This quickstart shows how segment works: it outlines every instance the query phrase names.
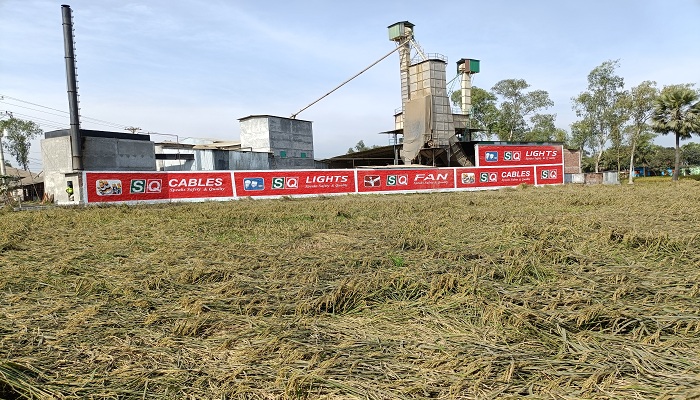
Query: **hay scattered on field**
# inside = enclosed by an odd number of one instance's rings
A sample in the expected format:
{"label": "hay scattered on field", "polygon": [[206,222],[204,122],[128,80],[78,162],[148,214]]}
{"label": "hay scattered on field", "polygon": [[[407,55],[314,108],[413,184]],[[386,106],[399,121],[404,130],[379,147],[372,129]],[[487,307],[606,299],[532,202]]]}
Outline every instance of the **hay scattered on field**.
{"label": "hay scattered on field", "polygon": [[700,395],[700,185],[696,181],[653,185],[531,188],[488,192],[244,201],[194,204],[53,209],[24,213],[0,212],[0,398],[188,399],[359,398],[367,399],[458,398],[696,398]]}

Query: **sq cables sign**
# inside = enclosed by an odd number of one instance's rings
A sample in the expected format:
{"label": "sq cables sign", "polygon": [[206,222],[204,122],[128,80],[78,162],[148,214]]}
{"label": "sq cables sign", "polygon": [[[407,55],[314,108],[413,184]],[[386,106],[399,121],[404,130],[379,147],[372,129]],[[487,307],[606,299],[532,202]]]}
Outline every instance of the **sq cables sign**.
{"label": "sq cables sign", "polygon": [[522,184],[527,184],[534,185],[536,181],[535,178],[535,166],[515,166],[513,167],[475,168],[456,168],[457,178],[456,187],[459,189],[474,189],[496,187],[516,186]]}
{"label": "sq cables sign", "polygon": [[312,195],[355,193],[355,178],[353,170],[278,170],[276,171],[261,171],[251,172],[247,171],[233,172],[237,197]]}
{"label": "sq cables sign", "polygon": [[83,182],[86,202],[91,203],[149,201],[166,201],[172,199],[212,199],[233,198],[233,188],[231,172],[89,172],[85,172]]}

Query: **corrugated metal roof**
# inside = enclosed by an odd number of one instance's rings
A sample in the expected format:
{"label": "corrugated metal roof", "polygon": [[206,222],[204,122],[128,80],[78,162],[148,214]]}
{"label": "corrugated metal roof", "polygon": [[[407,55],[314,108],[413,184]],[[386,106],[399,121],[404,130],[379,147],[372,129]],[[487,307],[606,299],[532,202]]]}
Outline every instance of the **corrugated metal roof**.
{"label": "corrugated metal roof", "polygon": [[14,167],[6,166],[6,172],[7,176],[19,177],[22,185],[24,186],[43,182],[43,171],[38,173],[33,172],[15,168]]}

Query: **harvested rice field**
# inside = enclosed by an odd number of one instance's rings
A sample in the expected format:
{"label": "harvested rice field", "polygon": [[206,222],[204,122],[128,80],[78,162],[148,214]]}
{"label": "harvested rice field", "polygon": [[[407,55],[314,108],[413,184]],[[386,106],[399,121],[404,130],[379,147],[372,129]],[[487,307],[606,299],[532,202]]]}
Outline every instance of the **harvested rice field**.
{"label": "harvested rice field", "polygon": [[700,399],[700,181],[609,186],[520,187],[501,191],[395,195],[358,195],[305,199],[252,200],[212,203],[48,209],[29,212],[0,211],[0,399],[516,399]]}

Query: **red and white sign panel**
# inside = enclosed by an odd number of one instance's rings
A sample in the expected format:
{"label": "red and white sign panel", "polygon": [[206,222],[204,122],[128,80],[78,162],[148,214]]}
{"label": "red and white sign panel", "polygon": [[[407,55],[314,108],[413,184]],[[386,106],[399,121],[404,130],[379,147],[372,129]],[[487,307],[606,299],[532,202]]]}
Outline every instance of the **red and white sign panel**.
{"label": "red and white sign panel", "polygon": [[564,179],[563,166],[559,165],[552,166],[536,166],[536,182],[538,185],[559,184],[564,184]]}
{"label": "red and white sign panel", "polygon": [[209,171],[206,172],[86,172],[84,182],[88,203],[111,202],[150,201],[176,199],[206,199],[233,198],[233,186],[230,172],[221,172]]}
{"label": "red and white sign panel", "polygon": [[289,170],[279,171],[257,171],[253,172],[243,171],[234,171],[234,177],[237,197],[311,195],[351,193],[355,192],[354,170]]}
{"label": "red and white sign panel", "polygon": [[481,166],[468,168],[375,169],[345,170],[300,170],[168,172],[84,172],[83,192],[88,203],[185,200],[211,200],[247,197],[276,197],[300,195],[321,195],[350,193],[403,192],[472,189],[513,186],[523,184],[544,185],[565,183],[561,146],[510,146],[478,145]]}
{"label": "red and white sign panel", "polygon": [[434,169],[405,169],[383,170],[357,170],[358,188],[358,192],[363,193],[370,192],[405,191],[433,190],[448,189],[454,189],[454,169],[450,168]]}
{"label": "red and white sign panel", "polygon": [[535,170],[534,166],[515,166],[513,167],[475,168],[457,168],[457,178],[456,187],[460,189],[472,189],[492,187],[515,186],[522,184],[535,184]]}
{"label": "red and white sign panel", "polygon": [[477,166],[482,167],[519,165],[534,165],[563,164],[563,147],[560,145],[498,145],[476,144],[477,160]]}

